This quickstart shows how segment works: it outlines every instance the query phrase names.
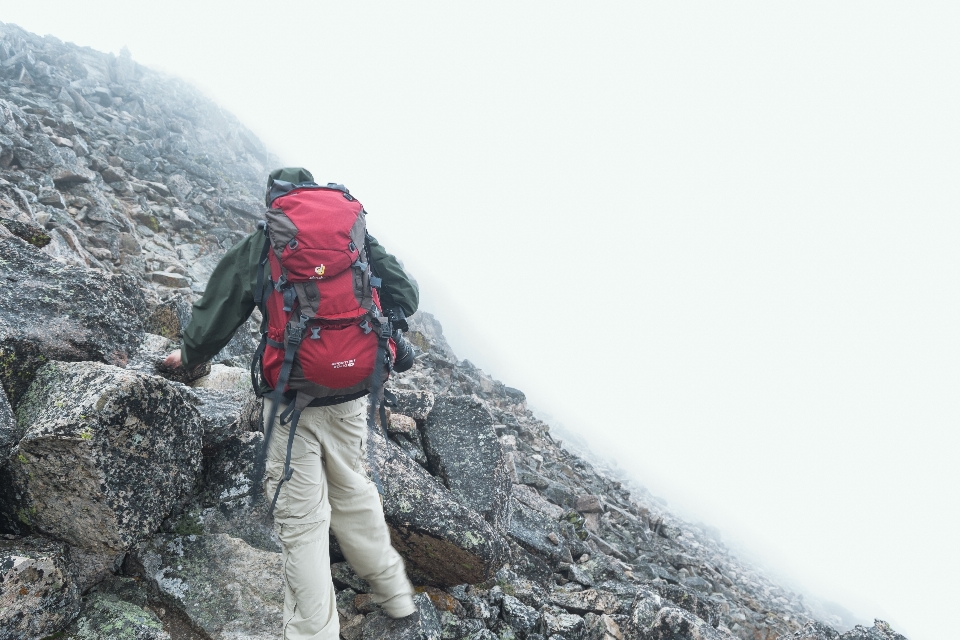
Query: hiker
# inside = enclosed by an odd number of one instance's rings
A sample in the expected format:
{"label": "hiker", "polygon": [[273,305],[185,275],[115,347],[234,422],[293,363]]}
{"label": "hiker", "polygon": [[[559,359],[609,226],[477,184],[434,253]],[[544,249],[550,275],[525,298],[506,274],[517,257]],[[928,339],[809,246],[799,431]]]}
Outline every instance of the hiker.
{"label": "hiker", "polygon": [[[330,569],[328,529],[332,527],[343,553],[357,574],[371,584],[374,599],[391,618],[402,618],[414,614],[413,590],[401,558],[391,545],[379,494],[379,477],[373,464],[374,483],[365,475],[364,460],[369,425],[395,349],[394,369],[410,368],[413,353],[399,334],[406,329],[405,317],[417,311],[419,290],[397,261],[366,231],[363,207],[340,185],[318,186],[305,168],[283,168],[271,172],[267,184],[267,223],[226,251],[213,273],[184,333],[180,349],[169,354],[163,364],[190,370],[217,355],[258,305],[264,317],[261,326],[262,339],[252,370],[259,393],[265,393],[263,410],[266,451],[264,490],[273,511],[276,530],[282,546],[285,586],[283,639],[339,638],[339,624]],[[338,232],[336,252],[318,244],[332,243]],[[372,396],[370,411],[364,396]]]}

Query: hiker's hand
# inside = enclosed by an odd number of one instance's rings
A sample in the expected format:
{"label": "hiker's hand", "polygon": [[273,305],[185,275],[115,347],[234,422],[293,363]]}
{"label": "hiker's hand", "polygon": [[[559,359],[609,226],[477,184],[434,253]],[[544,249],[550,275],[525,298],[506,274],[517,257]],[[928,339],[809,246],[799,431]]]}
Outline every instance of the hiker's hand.
{"label": "hiker's hand", "polygon": [[175,369],[180,367],[182,363],[181,358],[181,350],[177,349],[169,354],[164,360],[163,363],[164,366],[170,369]]}

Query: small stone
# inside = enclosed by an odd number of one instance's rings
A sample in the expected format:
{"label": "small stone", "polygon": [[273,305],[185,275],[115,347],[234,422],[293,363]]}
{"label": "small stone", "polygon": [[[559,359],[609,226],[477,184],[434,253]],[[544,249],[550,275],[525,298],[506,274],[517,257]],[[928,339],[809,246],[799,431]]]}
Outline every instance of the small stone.
{"label": "small stone", "polygon": [[362,638],[366,640],[383,640],[387,638],[398,640],[441,640],[441,626],[439,617],[429,598],[424,594],[417,594],[414,598],[414,603],[416,607],[414,614],[398,619],[392,619],[380,610],[364,616]]}
{"label": "small stone", "polygon": [[379,610],[379,605],[373,600],[373,596],[368,593],[362,593],[355,596],[353,603],[353,605],[360,614],[368,614]]}
{"label": "small stone", "polygon": [[101,173],[103,180],[108,183],[120,182],[128,179],[128,175],[121,167],[107,166]]}
{"label": "small stone", "polygon": [[395,413],[390,415],[387,429],[389,433],[394,434],[402,433],[406,434],[411,433],[415,433],[417,429],[416,421],[411,417],[404,415]]}
{"label": "small stone", "polygon": [[38,196],[38,202],[61,210],[65,209],[65,203],[62,195],[58,190],[47,187],[42,187]]}
{"label": "small stone", "polygon": [[163,286],[171,288],[183,288],[189,286],[189,282],[185,276],[179,274],[163,271],[156,271],[150,274],[151,280]]}
{"label": "small stone", "polygon": [[597,495],[585,495],[577,496],[574,508],[579,512],[584,514],[591,513],[599,513],[603,511],[601,501]]}

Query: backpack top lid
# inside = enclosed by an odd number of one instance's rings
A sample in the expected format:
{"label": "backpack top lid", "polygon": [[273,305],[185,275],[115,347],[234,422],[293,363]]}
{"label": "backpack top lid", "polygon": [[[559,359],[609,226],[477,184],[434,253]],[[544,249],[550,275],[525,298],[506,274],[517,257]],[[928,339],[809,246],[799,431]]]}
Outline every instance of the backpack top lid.
{"label": "backpack top lid", "polygon": [[267,181],[266,206],[270,207],[273,200],[277,197],[297,186],[318,186],[314,182],[314,178],[311,172],[304,168],[300,167],[286,167],[273,170],[269,175]]}

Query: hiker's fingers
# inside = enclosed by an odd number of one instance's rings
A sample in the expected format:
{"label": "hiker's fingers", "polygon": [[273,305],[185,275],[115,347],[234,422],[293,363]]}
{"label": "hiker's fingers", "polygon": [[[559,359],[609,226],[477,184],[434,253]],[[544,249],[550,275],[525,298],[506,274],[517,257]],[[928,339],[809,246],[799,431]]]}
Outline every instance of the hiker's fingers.
{"label": "hiker's fingers", "polygon": [[181,366],[181,350],[177,349],[168,355],[163,362],[164,366],[172,369],[177,368]]}

